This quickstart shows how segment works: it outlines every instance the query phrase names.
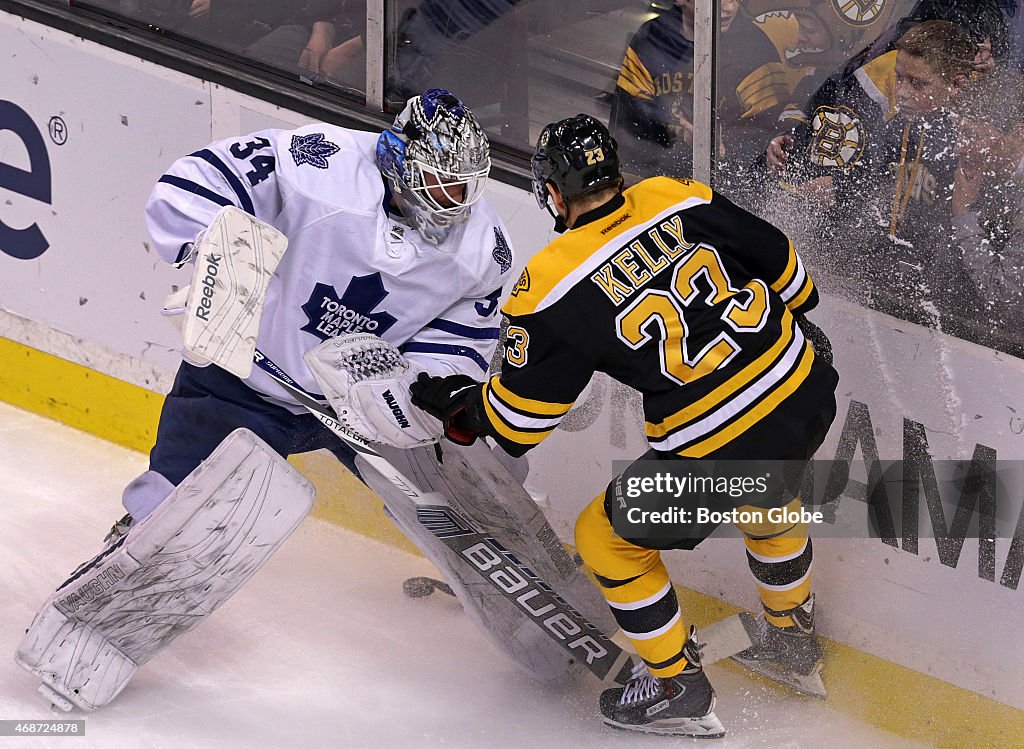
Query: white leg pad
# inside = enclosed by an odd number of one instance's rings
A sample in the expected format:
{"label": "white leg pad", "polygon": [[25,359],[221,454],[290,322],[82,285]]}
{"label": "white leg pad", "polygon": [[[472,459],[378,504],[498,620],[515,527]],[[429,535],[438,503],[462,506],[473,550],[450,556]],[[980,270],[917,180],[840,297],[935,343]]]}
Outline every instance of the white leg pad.
{"label": "white leg pad", "polygon": [[137,669],[179,636],[192,629],[251,578],[309,512],[316,492],[310,483],[253,433],[240,428],[227,437],[203,464],[196,468],[153,513],[63,583],[41,609],[17,650],[16,662],[42,680],[45,687],[87,711],[105,705],[122,690]]}
{"label": "white leg pad", "polygon": [[[439,492],[462,515],[516,556],[605,635],[610,635],[618,628],[600,593],[568,554],[538,506],[482,440],[473,446],[465,448],[442,441],[443,463],[438,464],[433,446],[404,450],[383,446],[376,448],[421,490]],[[540,681],[556,681],[580,670],[580,665],[571,663],[568,653],[530,616],[421,524],[417,518],[417,505],[359,456],[356,462],[365,481],[383,500],[394,522],[440,571],[480,632],[500,651]]]}

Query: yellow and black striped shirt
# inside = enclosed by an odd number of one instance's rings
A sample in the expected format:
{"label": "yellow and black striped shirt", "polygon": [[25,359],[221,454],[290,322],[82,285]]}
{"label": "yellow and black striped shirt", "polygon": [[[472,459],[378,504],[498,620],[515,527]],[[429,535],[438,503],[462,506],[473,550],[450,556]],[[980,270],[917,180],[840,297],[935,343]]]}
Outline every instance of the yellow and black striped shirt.
{"label": "yellow and black striped shirt", "polygon": [[[835,390],[836,372],[816,357],[793,319],[817,305],[817,290],[792,245],[782,232],[697,182],[655,176],[636,185],[600,208],[582,216],[576,227],[557,238],[530,260],[503,310],[509,321],[502,373],[484,384],[482,396],[491,434],[512,454],[521,454],[548,436],[558,425],[597,370],[642,392],[648,442],[656,450],[701,458],[717,451],[785,404],[795,419],[807,420],[822,409],[821,399]],[[811,378],[817,386],[803,387]]]}

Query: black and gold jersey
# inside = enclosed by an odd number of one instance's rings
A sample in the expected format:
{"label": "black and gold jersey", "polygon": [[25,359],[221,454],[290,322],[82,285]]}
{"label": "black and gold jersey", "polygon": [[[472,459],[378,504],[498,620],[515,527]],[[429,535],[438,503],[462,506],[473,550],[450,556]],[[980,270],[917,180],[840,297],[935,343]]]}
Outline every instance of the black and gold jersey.
{"label": "black and gold jersey", "polygon": [[[670,149],[682,131],[680,120],[693,120],[694,46],[683,34],[682,9],[675,4],[670,9],[642,25],[633,36],[624,56],[613,96],[610,129],[626,152],[627,164],[633,140],[648,141]],[[790,67],[780,55],[771,35],[779,33],[778,24],[759,24],[740,13],[721,37],[722,53],[717,76],[719,97],[716,103],[717,118],[725,131],[723,135],[729,157],[747,161],[760,153],[777,126],[777,118],[783,104],[788,102],[794,88],[808,71]],[[796,18],[781,23],[791,25],[790,36],[796,32]]]}
{"label": "black and gold jersey", "polygon": [[789,399],[814,374],[825,383],[813,391],[832,395],[836,373],[816,357],[793,319],[817,305],[817,292],[794,247],[782,232],[697,182],[657,177],[645,180],[580,219],[576,227],[557,238],[530,260],[503,310],[509,321],[502,374],[492,377],[483,388],[484,409],[493,434],[508,452],[521,454],[553,432],[597,370],[606,373],[643,394],[647,440],[654,449],[690,457],[706,457],[785,405],[797,422],[805,423],[822,409],[819,397]]}

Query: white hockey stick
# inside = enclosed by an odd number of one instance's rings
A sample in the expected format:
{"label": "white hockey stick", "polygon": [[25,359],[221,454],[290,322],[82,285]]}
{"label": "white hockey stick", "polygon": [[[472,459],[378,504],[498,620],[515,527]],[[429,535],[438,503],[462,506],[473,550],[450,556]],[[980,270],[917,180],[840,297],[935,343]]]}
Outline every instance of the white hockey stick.
{"label": "white hockey stick", "polygon": [[[290,376],[257,349],[254,356],[254,363],[268,374],[342,440],[365,459],[417,505],[417,518],[429,531],[469,564],[505,597],[519,606],[550,637],[600,679],[626,683],[634,663],[633,656],[611,640],[563,599],[546,583],[498,542],[481,531],[454,509],[442,494],[424,493],[360,436],[343,425],[329,406],[321,403],[297,384]],[[751,646],[752,641],[737,614],[700,630],[702,663],[706,665],[731,656]]]}

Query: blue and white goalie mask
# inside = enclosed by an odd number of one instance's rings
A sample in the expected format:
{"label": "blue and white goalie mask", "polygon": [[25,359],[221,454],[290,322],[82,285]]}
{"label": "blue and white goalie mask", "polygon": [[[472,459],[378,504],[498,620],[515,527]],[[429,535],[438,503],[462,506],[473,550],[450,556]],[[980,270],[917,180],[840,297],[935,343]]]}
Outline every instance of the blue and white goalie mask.
{"label": "blue and white goalie mask", "polygon": [[389,180],[398,206],[412,225],[429,243],[441,244],[455,226],[468,218],[472,205],[481,197],[490,168],[489,147],[487,137],[472,114],[459,99],[444,89],[430,89],[421,95],[411,98],[390,129],[382,133],[377,143],[376,156],[378,167]]}

